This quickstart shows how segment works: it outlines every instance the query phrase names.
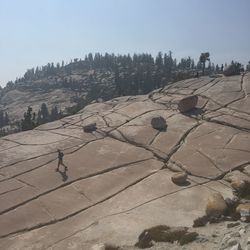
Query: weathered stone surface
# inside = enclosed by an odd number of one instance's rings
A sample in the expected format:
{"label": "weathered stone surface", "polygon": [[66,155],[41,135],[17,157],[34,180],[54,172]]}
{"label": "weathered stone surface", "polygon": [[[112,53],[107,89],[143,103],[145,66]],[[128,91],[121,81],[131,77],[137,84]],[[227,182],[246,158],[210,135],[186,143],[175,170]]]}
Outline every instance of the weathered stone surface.
{"label": "weathered stone surface", "polygon": [[[101,243],[109,243],[114,246],[123,245],[134,245],[139,234],[147,228],[151,228],[157,225],[182,226],[186,227],[203,225],[207,221],[200,219],[206,210],[207,202],[214,192],[220,192],[227,200],[226,205],[222,197],[210,200],[209,215],[222,215],[228,205],[229,215],[242,201],[240,213],[246,209],[248,196],[234,201],[231,185],[239,191],[241,186],[233,183],[249,180],[248,168],[250,160],[250,114],[249,110],[250,72],[242,76],[223,77],[214,79],[206,77],[184,80],[154,91],[148,96],[122,97],[102,103],[94,103],[86,107],[77,114],[57,121],[41,125],[34,130],[11,135],[0,139],[0,249],[41,249],[91,249]],[[194,94],[199,98],[194,111],[181,113],[177,109],[177,101]],[[151,119],[157,116],[163,116],[168,126],[166,132],[162,133],[151,127]],[[63,149],[64,155],[64,164],[69,167],[67,172],[54,172],[57,165],[57,148]],[[188,172],[188,185],[176,185],[171,178],[178,171]],[[97,129],[91,133],[84,133],[84,126],[95,122]],[[195,234],[190,234],[187,240],[195,238]],[[202,230],[211,225],[207,225],[196,230]],[[241,217],[242,220],[248,221],[248,217]],[[239,215],[232,219],[239,219]]]}
{"label": "weathered stone surface", "polygon": [[214,193],[209,196],[208,201],[206,208],[206,215],[212,217],[218,217],[224,214],[225,214],[226,210],[227,210],[227,206],[225,201],[223,197],[220,193]]}
{"label": "weathered stone surface", "polygon": [[198,100],[198,98],[195,94],[194,96],[189,96],[184,98],[179,101],[178,106],[178,110],[181,112],[187,112],[195,108],[197,104]]}
{"label": "weathered stone surface", "polygon": [[250,177],[250,165],[246,165],[248,166],[244,167],[243,172],[244,173]]}
{"label": "weathered stone surface", "polygon": [[227,226],[227,228],[230,228],[235,227],[240,225],[240,222],[231,222],[233,223],[228,223]]}

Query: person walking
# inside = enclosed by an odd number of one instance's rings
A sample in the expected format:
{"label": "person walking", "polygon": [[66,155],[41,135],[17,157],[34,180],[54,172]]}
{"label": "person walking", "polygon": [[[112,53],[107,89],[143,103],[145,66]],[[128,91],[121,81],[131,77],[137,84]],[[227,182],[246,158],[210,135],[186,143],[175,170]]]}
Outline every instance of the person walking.
{"label": "person walking", "polygon": [[56,170],[56,171],[60,171],[59,170],[60,165],[64,166],[64,171],[66,172],[68,169],[66,165],[65,167],[65,164],[63,162],[64,153],[59,149],[57,150],[58,154],[58,164]]}

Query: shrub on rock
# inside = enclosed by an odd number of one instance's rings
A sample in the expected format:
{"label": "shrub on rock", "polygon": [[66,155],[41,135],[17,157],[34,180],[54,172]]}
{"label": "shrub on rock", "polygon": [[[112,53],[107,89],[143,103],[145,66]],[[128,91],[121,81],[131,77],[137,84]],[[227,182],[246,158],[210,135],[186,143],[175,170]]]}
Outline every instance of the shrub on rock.
{"label": "shrub on rock", "polygon": [[145,230],[141,233],[135,246],[139,248],[148,248],[152,246],[153,245],[153,241],[158,242],[168,242],[173,243],[177,241],[179,244],[183,245],[195,240],[198,235],[196,232],[188,232],[188,228],[186,227],[169,227],[164,225],[160,225]]}
{"label": "shrub on rock", "polygon": [[180,245],[182,245],[192,242],[197,238],[198,234],[197,232],[188,232],[186,233],[181,237],[179,241]]}
{"label": "shrub on rock", "polygon": [[240,69],[241,65],[239,63],[235,63],[230,65],[224,69],[223,74],[226,76],[239,75],[240,73]]}
{"label": "shrub on rock", "polygon": [[184,98],[179,101],[178,106],[178,110],[182,113],[187,112],[195,108],[197,104],[198,100],[198,97],[195,95],[191,96],[189,96]]}
{"label": "shrub on rock", "polygon": [[204,216],[196,218],[193,222],[193,227],[200,227],[205,226],[209,219],[208,216],[204,215]]}

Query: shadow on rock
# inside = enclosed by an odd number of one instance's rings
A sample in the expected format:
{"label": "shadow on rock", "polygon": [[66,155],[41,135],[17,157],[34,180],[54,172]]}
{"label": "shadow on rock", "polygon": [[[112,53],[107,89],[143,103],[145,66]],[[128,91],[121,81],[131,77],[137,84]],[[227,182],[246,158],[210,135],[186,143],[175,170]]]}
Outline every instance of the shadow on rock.
{"label": "shadow on rock", "polygon": [[58,170],[58,171],[61,175],[63,183],[64,182],[66,182],[68,178],[68,176],[66,170],[62,171]]}
{"label": "shadow on rock", "polygon": [[192,116],[197,116],[202,115],[205,111],[203,109],[199,108],[196,108],[196,107],[186,112],[181,112],[182,114],[189,117]]}
{"label": "shadow on rock", "polygon": [[186,180],[185,182],[179,183],[175,183],[176,185],[181,186],[188,186],[192,183],[190,181]]}

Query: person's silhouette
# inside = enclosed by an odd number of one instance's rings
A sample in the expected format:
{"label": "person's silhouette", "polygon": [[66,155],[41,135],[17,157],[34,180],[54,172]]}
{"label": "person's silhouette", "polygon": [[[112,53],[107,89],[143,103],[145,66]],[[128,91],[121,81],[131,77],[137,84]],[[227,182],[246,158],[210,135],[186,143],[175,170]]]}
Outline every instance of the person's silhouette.
{"label": "person's silhouette", "polygon": [[59,149],[57,150],[58,154],[58,164],[56,170],[56,171],[60,171],[59,170],[60,165],[64,166],[64,172],[65,172],[69,169],[67,167],[63,162],[64,153]]}

